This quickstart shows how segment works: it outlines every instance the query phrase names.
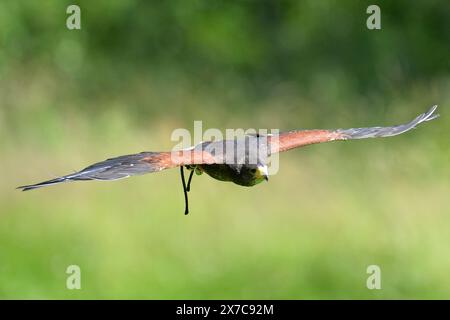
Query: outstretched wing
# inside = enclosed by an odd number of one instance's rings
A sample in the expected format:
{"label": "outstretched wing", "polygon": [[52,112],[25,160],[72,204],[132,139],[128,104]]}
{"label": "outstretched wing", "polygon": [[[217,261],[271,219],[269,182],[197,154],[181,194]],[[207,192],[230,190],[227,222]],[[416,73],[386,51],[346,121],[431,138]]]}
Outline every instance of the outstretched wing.
{"label": "outstretched wing", "polygon": [[327,130],[300,130],[281,133],[277,136],[270,138],[271,149],[271,153],[281,152],[300,147],[312,144],[338,140],[360,139],[386,137],[398,135],[408,131],[414,128],[421,123],[432,120],[438,117],[440,115],[434,113],[437,108],[437,104],[428,111],[420,115],[410,122],[405,124],[387,127],[374,127],[358,128]]}
{"label": "outstretched wing", "polygon": [[78,172],[35,184],[17,187],[23,191],[31,190],[42,187],[57,184],[64,182],[92,180],[115,180],[148,173],[156,172],[183,165],[191,165],[196,164],[211,163],[215,161],[213,157],[207,152],[200,150],[182,150],[184,151],[166,152],[144,152],[137,154],[121,156],[93,164]]}

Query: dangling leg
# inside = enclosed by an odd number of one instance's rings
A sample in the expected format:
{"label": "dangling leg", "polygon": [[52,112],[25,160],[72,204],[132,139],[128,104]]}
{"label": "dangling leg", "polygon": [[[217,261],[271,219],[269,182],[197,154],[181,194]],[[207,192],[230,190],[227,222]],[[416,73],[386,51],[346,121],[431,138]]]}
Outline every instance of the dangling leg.
{"label": "dangling leg", "polygon": [[193,175],[195,170],[193,168],[190,173],[190,175],[188,179],[187,187],[186,189],[188,193],[190,191],[190,187]]}
{"label": "dangling leg", "polygon": [[180,166],[180,171],[183,188],[184,195],[185,201],[185,214],[186,216],[189,212],[188,196],[187,192],[188,192],[186,185],[184,174],[184,167],[182,166]]}

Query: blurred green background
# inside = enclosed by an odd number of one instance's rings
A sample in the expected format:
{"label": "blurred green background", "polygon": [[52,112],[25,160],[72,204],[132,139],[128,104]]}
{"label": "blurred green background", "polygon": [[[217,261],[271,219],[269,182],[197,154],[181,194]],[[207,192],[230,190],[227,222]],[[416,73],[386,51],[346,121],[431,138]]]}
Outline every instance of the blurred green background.
{"label": "blurred green background", "polygon": [[[75,1],[81,8],[81,30],[66,29],[66,8],[72,1],[21,1],[0,2],[0,205],[0,298],[66,298],[237,299],[450,298],[450,152],[449,148],[450,124],[447,108],[450,102],[450,6],[448,1],[376,1],[381,8],[382,29],[373,31],[366,29],[366,8],[374,1],[180,1]],[[442,117],[409,133],[394,138],[318,145],[280,155],[280,172],[265,183],[250,189],[216,181],[206,176],[194,177],[190,216],[183,216],[183,197],[177,169],[115,182],[73,183],[22,194],[15,186],[46,180],[112,156],[143,151],[170,150],[175,143],[169,140],[172,130],[182,127],[192,129],[194,120],[203,120],[204,128],[331,128],[398,124],[410,120],[436,103]],[[66,268],[73,264],[81,266],[83,290],[66,290]],[[366,289],[366,268],[375,263],[382,270],[382,290]]]}

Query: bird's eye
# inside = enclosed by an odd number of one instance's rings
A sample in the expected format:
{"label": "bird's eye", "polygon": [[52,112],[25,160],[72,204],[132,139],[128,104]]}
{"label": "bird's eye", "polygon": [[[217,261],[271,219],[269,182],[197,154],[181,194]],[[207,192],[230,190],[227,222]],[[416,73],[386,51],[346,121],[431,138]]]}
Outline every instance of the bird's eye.
{"label": "bird's eye", "polygon": [[254,173],[256,172],[256,169],[251,169],[251,172]]}

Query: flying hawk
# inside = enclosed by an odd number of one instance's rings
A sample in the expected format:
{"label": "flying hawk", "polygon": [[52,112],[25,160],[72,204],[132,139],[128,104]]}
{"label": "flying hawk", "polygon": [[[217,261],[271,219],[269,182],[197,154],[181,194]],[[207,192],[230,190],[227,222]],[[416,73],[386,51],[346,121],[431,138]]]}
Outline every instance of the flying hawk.
{"label": "flying hawk", "polygon": [[[239,139],[202,142],[191,148],[178,151],[164,152],[144,152],[137,154],[121,156],[93,164],[78,172],[36,184],[17,187],[25,191],[65,182],[91,180],[115,180],[176,167],[180,167],[181,176],[185,200],[185,214],[189,213],[187,192],[189,192],[192,178],[194,172],[200,174],[204,172],[213,178],[222,181],[229,181],[242,186],[253,186],[268,179],[267,159],[271,154],[322,142],[395,136],[411,130],[421,123],[435,119],[440,115],[434,113],[437,108],[436,104],[428,111],[418,116],[410,122],[405,124],[387,127],[373,127],[329,130],[297,130],[281,133],[277,135],[249,135]],[[186,185],[184,174],[184,167],[191,171]]]}

